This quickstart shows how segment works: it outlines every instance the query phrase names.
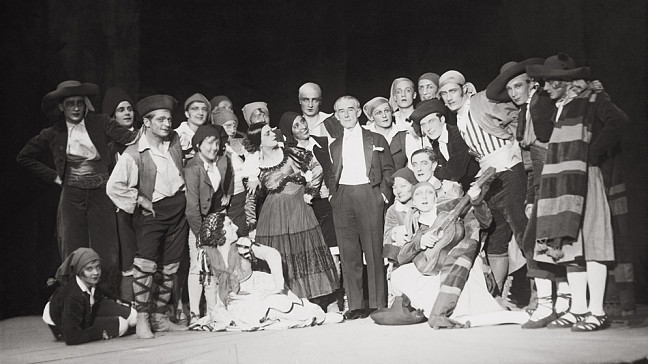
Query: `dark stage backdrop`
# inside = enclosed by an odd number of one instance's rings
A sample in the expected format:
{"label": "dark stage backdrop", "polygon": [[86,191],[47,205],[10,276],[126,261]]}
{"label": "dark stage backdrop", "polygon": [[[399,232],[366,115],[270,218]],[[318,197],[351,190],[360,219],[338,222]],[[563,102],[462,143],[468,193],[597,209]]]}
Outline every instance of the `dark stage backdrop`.
{"label": "dark stage backdrop", "polygon": [[[30,137],[51,124],[39,109],[42,97],[64,79],[98,83],[104,90],[115,85],[124,88],[136,99],[155,93],[169,93],[182,102],[192,93],[201,92],[209,98],[221,94],[229,95],[242,122],[241,107],[251,101],[268,101],[273,125],[286,110],[298,111],[297,88],[307,80],[321,84],[324,94],[323,111],[331,112],[334,99],[345,94],[355,95],[362,103],[375,96],[388,96],[391,81],[398,76],[415,79],[424,72],[442,73],[449,69],[458,69],[481,90],[496,76],[502,63],[538,56],[546,57],[565,50],[581,65],[590,65],[615,102],[625,110],[634,123],[622,138],[626,156],[636,257],[637,298],[645,303],[647,290],[647,202],[645,189],[648,179],[646,108],[647,90],[647,3],[642,0],[612,1],[417,1],[363,2],[350,0],[265,2],[261,1],[140,1],[37,0],[2,2],[3,35],[2,102],[5,116],[2,152],[0,259],[0,318],[39,313],[51,292],[45,286],[46,279],[52,276],[60,262],[54,234],[59,188],[39,181],[15,164],[15,155]],[[182,109],[174,113],[176,125],[183,120]]]}

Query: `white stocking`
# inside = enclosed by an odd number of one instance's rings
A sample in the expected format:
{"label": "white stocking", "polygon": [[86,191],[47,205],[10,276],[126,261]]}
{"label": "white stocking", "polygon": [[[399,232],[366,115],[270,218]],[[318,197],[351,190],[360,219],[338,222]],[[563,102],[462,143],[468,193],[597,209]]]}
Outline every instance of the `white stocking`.
{"label": "white stocking", "polygon": [[586,297],[587,287],[587,272],[581,267],[567,266],[567,277],[572,294],[572,300],[570,312],[576,314],[583,314],[587,312],[587,301]]}
{"label": "white stocking", "polygon": [[607,274],[607,266],[601,263],[593,261],[587,261],[587,279],[590,297],[589,310],[593,315],[600,316],[605,314],[603,307],[605,289]]}
{"label": "white stocking", "polygon": [[187,278],[188,286],[188,291],[190,311],[200,317],[200,301],[202,293],[203,287],[200,281],[200,274],[193,274],[189,273]]}
{"label": "white stocking", "polygon": [[539,319],[544,318],[552,314],[552,304],[551,300],[552,290],[552,284],[551,280],[547,279],[539,278],[534,279],[536,285],[537,293],[538,304],[536,309],[533,313],[533,317]]}

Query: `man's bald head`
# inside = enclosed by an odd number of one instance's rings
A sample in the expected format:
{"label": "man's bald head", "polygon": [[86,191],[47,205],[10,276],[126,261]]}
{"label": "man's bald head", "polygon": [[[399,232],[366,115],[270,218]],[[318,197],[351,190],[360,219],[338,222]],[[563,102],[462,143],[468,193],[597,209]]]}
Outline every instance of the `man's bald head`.
{"label": "man's bald head", "polygon": [[299,102],[304,116],[314,116],[318,114],[320,106],[322,99],[322,92],[320,86],[315,83],[308,82],[299,87]]}

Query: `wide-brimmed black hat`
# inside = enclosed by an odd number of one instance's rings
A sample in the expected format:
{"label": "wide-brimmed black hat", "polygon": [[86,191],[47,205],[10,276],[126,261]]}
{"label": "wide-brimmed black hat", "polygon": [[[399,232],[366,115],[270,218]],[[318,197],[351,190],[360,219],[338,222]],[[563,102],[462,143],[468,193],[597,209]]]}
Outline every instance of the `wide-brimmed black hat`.
{"label": "wide-brimmed black hat", "polygon": [[73,96],[96,96],[99,92],[99,86],[92,83],[84,83],[74,80],[68,80],[60,83],[55,90],[48,93],[43,97],[41,104],[42,110],[46,113],[50,112],[53,107],[55,107],[65,98]]}
{"label": "wide-brimmed black hat", "polygon": [[420,125],[421,120],[425,117],[433,113],[438,113],[445,117],[447,122],[448,109],[442,101],[438,99],[432,99],[423,101],[417,104],[415,109],[412,113],[409,118],[412,122],[412,127],[418,136],[422,136]]}
{"label": "wide-brimmed black hat", "polygon": [[526,67],[527,73],[531,78],[541,78],[545,79],[569,81],[581,79],[588,79],[591,73],[589,67],[582,67],[576,68],[576,65],[573,59],[563,52],[556,55],[548,58],[547,58],[542,65],[530,65]]}
{"label": "wide-brimmed black hat", "polygon": [[522,74],[526,73],[526,66],[531,65],[541,65],[545,60],[542,58],[530,58],[520,62],[509,62],[503,65],[500,70],[500,74],[487,86],[486,93],[487,98],[493,101],[502,102],[509,102],[511,100],[506,90],[507,83],[512,79]]}

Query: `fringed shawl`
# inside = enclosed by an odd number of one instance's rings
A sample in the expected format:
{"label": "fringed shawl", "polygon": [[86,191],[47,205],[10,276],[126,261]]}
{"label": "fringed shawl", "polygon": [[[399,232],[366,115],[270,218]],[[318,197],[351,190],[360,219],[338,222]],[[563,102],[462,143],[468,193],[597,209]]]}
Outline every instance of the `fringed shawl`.
{"label": "fringed shawl", "polygon": [[548,145],[548,151],[540,179],[540,185],[538,201],[536,241],[546,244],[551,247],[561,249],[563,242],[570,243],[577,240],[582,223],[585,199],[587,192],[587,174],[589,145],[592,134],[591,128],[593,108],[589,106],[595,101],[596,95],[588,90],[577,96],[564,107],[556,123]]}

